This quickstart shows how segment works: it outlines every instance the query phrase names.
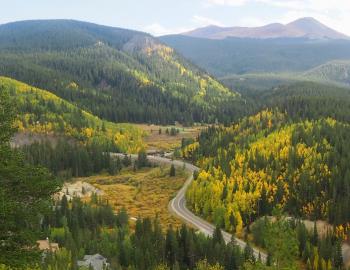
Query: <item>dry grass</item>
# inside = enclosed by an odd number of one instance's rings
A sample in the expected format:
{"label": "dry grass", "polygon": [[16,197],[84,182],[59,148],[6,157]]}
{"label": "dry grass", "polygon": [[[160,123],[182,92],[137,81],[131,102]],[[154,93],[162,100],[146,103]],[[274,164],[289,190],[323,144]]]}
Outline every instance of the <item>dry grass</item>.
{"label": "dry grass", "polygon": [[[196,138],[200,131],[205,128],[205,126],[183,127],[179,125],[175,126],[162,126],[154,125],[138,124],[136,126],[144,131],[148,134],[144,139],[144,141],[147,147],[147,150],[152,151],[169,151],[173,150],[181,145],[182,138]],[[180,133],[175,136],[171,136],[168,134],[166,134],[167,127],[169,130],[173,127],[177,128]],[[162,129],[162,133],[159,135],[159,129]]]}
{"label": "dry grass", "polygon": [[187,174],[180,169],[176,169],[176,177],[169,177],[169,167],[144,168],[136,172],[129,169],[122,171],[120,175],[114,176],[95,176],[78,179],[91,184],[103,192],[103,197],[107,199],[112,207],[117,211],[123,207],[125,207],[128,213],[131,218],[146,217],[154,218],[157,216],[164,229],[170,224],[176,227],[182,224],[181,221],[172,216],[168,210],[168,204],[171,199],[182,186],[186,180]]}

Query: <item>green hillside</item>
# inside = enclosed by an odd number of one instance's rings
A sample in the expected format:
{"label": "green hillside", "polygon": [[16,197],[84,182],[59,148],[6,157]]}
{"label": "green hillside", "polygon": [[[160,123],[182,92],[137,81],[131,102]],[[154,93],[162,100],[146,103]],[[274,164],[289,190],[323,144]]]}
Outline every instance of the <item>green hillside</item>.
{"label": "green hillside", "polygon": [[295,121],[302,119],[315,120],[330,117],[340,121],[350,123],[350,89],[336,86],[311,82],[300,82],[289,85],[279,86],[267,91],[262,92],[256,92],[251,96],[255,101],[258,110],[265,108],[278,108],[282,111],[286,111],[291,118]]}
{"label": "green hillside", "polygon": [[259,39],[227,38],[223,40],[212,40],[174,35],[161,37],[161,40],[178,51],[199,66],[218,77],[228,76],[233,74],[260,73],[282,73],[306,71],[317,66],[333,60],[344,59],[350,59],[350,42],[345,40],[313,40],[298,38],[287,38],[269,39],[263,40]]}
{"label": "green hillside", "polygon": [[187,158],[196,161],[202,169],[197,178],[193,183],[187,193],[188,204],[196,213],[231,231],[240,231],[243,225],[249,224],[258,217],[264,215],[271,215],[276,207],[281,209],[289,215],[299,217],[311,219],[322,219],[334,224],[347,227],[350,221],[349,210],[350,173],[348,166],[350,159],[348,137],[350,126],[331,118],[325,118],[310,121],[304,120],[292,121],[287,114],[277,111],[265,110],[254,116],[249,117],[227,128],[220,127],[208,129],[200,135],[196,143],[186,146],[183,150],[183,155]]}
{"label": "green hillside", "polygon": [[15,102],[19,114],[17,119],[16,125],[20,132],[42,133],[50,135],[59,134],[73,138],[84,143],[95,142],[117,148],[116,150],[127,152],[136,152],[143,147],[142,137],[144,132],[130,124],[117,124],[106,121],[103,121],[99,118],[85,111],[47,91],[36,88],[15,80],[4,77],[0,77],[0,88],[9,92]]}
{"label": "green hillside", "polygon": [[304,73],[303,76],[310,79],[311,80],[319,81],[329,83],[333,83],[342,85],[346,86],[350,86],[350,61],[333,61],[329,62],[314,68]]}
{"label": "green hillside", "polygon": [[242,93],[246,90],[265,90],[282,85],[289,85],[294,84],[297,82],[314,82],[322,84],[331,85],[342,87],[350,87],[350,61],[331,61],[311,69],[304,72],[270,73],[251,73],[239,75],[230,75],[220,78],[221,82],[231,88],[233,88]]}
{"label": "green hillside", "polygon": [[37,87],[48,89],[57,95],[105,119],[116,122],[143,122],[168,123],[179,121],[184,123],[201,122],[213,122],[217,119],[224,121],[228,121],[236,117],[244,107],[238,94],[223,86],[210,76],[185,60],[172,49],[149,35],[139,32],[75,21],[58,20],[48,21],[29,21],[0,25],[0,75],[11,77]]}
{"label": "green hillside", "polygon": [[308,81],[309,79],[301,76],[299,73],[248,73],[250,74],[234,75],[236,74],[226,76],[219,79],[222,83],[228,87],[236,89],[241,93],[244,94],[248,91],[252,90],[255,91],[265,91],[277,86],[284,85],[288,85],[293,84],[297,82],[301,82]]}

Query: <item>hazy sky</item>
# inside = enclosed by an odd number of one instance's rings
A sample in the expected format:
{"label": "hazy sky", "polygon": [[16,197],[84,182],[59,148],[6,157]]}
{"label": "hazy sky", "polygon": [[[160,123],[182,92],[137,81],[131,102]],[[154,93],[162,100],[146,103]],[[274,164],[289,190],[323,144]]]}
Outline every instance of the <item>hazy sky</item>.
{"label": "hazy sky", "polygon": [[107,25],[140,30],[157,35],[176,33],[211,24],[226,26],[258,26],[273,22],[286,23],[301,17],[313,17],[333,28],[346,34],[350,35],[350,0],[0,0],[0,23],[31,19],[49,19],[58,18],[83,20]]}

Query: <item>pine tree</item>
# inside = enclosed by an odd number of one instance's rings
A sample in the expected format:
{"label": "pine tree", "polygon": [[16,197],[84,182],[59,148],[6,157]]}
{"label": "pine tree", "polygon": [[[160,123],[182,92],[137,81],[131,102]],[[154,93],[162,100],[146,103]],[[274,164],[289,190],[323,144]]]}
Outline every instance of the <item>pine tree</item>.
{"label": "pine tree", "polygon": [[170,168],[170,174],[169,172],[170,176],[170,177],[174,177],[176,174],[175,167],[173,163]]}
{"label": "pine tree", "polygon": [[255,262],[255,259],[252,247],[250,246],[249,242],[248,242],[245,247],[244,250],[244,257],[245,261],[248,261]]}
{"label": "pine tree", "polygon": [[316,221],[314,221],[313,233],[312,238],[312,244],[315,246],[317,246],[318,242],[318,238],[319,238],[318,234],[317,225]]}
{"label": "pine tree", "polygon": [[50,206],[51,196],[58,190],[59,184],[53,176],[45,169],[29,165],[23,160],[23,156],[10,148],[9,141],[14,132],[13,123],[15,115],[13,103],[10,99],[6,90],[0,85],[0,190],[0,232],[2,244],[0,246],[0,262],[14,266],[21,266],[26,260],[30,262],[35,261],[35,257],[30,247],[35,246],[35,240],[39,237],[40,217],[45,209],[45,206]]}
{"label": "pine tree", "polygon": [[337,269],[342,269],[343,263],[342,251],[341,247],[341,243],[338,239],[335,246],[335,248],[333,258],[334,263],[334,267]]}
{"label": "pine tree", "polygon": [[224,244],[224,240],[221,230],[222,229],[218,226],[216,226],[213,233],[213,245],[219,244],[220,245]]}
{"label": "pine tree", "polygon": [[173,265],[176,263],[177,259],[177,255],[178,245],[177,241],[176,236],[172,228],[172,226],[170,226],[167,231],[166,237],[165,248],[165,256],[168,263],[168,265]]}
{"label": "pine tree", "polygon": [[147,154],[145,150],[141,150],[138,152],[137,165],[137,166],[139,169],[145,167],[149,165],[149,160],[148,162]]}

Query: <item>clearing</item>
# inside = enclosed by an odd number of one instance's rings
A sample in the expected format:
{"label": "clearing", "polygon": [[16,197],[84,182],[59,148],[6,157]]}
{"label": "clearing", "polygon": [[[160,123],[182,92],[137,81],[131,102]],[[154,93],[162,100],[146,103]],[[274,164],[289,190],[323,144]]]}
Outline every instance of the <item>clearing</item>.
{"label": "clearing", "polygon": [[143,218],[148,217],[153,218],[157,216],[163,228],[167,228],[171,224],[175,227],[182,225],[181,221],[172,216],[168,210],[168,203],[176,194],[178,190],[182,187],[188,176],[186,172],[181,169],[177,168],[175,177],[170,177],[169,174],[170,169],[169,166],[163,167],[145,168],[135,171],[129,168],[122,170],[120,174],[115,176],[94,176],[76,179],[79,181],[88,183],[92,185],[102,192],[102,197],[108,200],[110,205],[117,211],[124,207],[127,211],[132,220],[139,217]]}
{"label": "clearing", "polygon": [[[207,128],[204,126],[196,125],[192,127],[184,127],[180,125],[170,126],[149,125],[145,124],[136,124],[137,127],[143,130],[147,135],[143,138],[147,149],[149,153],[155,152],[159,152],[164,151],[164,152],[171,151],[180,146],[181,146],[181,142],[183,138],[196,138],[202,129]],[[178,134],[174,135],[170,135],[171,128],[178,130]],[[169,134],[165,131],[168,130]],[[161,129],[161,133],[159,132]]]}

